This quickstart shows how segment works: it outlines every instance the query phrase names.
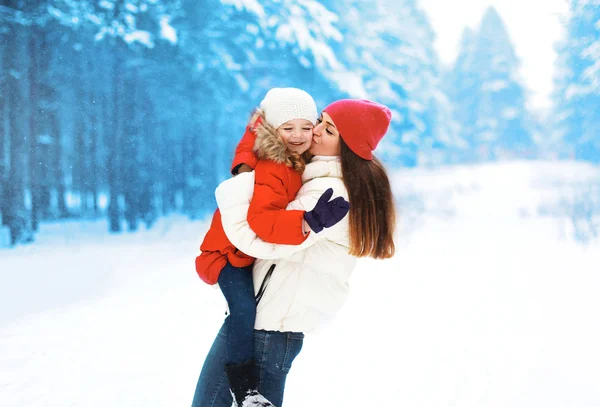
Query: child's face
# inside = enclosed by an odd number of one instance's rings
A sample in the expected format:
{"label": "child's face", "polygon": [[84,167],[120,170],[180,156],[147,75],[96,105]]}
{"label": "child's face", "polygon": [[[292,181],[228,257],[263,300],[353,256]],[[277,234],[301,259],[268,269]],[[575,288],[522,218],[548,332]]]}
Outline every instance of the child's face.
{"label": "child's face", "polygon": [[277,128],[277,132],[289,149],[294,152],[301,154],[308,150],[311,146],[313,125],[309,120],[303,119],[294,119],[286,122]]}

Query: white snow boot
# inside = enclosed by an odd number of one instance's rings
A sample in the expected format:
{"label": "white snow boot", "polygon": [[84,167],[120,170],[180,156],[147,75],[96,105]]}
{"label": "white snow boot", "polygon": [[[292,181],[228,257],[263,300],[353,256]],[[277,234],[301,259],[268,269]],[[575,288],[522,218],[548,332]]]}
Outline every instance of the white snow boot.
{"label": "white snow boot", "polygon": [[229,381],[230,388],[233,398],[233,402],[232,407],[276,407],[258,392],[258,369],[254,360],[237,365],[227,364],[225,368]]}

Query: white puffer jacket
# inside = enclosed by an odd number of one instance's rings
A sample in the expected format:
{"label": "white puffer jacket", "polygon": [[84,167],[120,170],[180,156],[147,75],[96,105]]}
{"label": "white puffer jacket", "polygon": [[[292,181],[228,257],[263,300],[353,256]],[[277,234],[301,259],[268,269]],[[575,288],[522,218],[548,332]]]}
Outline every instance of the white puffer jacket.
{"label": "white puffer jacket", "polygon": [[[298,246],[269,244],[259,239],[249,226],[246,219],[249,205],[253,193],[254,172],[240,174],[222,183],[216,190],[217,203],[221,212],[223,227],[230,241],[243,252],[257,258],[253,271],[255,291],[259,299],[255,329],[309,333],[315,331],[333,318],[345,302],[349,289],[348,282],[356,263],[356,257],[349,255],[349,229],[348,216],[334,226],[317,233],[311,232],[307,240]],[[302,177],[303,184],[295,200],[288,205],[288,209],[312,210],[325,189],[333,188],[334,196],[349,197],[341,176],[341,164],[338,157],[317,156],[307,165]]]}

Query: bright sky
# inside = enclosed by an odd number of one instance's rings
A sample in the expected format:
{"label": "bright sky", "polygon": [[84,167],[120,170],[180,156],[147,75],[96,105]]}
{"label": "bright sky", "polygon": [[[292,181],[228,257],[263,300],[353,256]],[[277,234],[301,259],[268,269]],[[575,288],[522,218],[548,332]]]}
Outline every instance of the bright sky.
{"label": "bright sky", "polygon": [[521,63],[521,76],[529,91],[528,98],[529,107],[533,109],[544,109],[550,106],[550,94],[552,90],[556,54],[553,46],[563,35],[562,21],[566,18],[568,11],[568,0],[420,0],[421,4],[430,17],[432,25],[437,34],[436,47],[443,62],[449,65],[453,63],[457,53],[461,34],[465,26],[477,28],[486,8],[493,5],[504,20]]}

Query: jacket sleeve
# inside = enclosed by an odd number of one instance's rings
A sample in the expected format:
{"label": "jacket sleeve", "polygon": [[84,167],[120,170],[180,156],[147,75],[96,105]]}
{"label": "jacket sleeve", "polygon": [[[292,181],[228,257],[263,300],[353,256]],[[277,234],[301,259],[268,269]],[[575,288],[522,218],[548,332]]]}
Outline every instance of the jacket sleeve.
{"label": "jacket sleeve", "polygon": [[[330,229],[326,229],[318,234],[310,233],[304,242],[299,245],[274,244],[262,241],[250,227],[247,220],[247,214],[254,188],[254,172],[247,172],[225,181],[218,186],[215,195],[220,210],[223,227],[228,238],[238,249],[251,256],[262,259],[276,259],[290,256],[311,246],[318,241],[327,237]],[[321,194],[306,195],[289,203],[288,209],[301,210],[309,210],[313,208]]]}
{"label": "jacket sleeve", "polygon": [[287,168],[282,164],[278,164],[272,161],[262,160],[256,164],[255,175],[254,192],[249,205],[247,218],[249,225],[259,238],[267,242],[280,244],[297,245],[305,241],[307,237],[302,230],[304,210],[287,210],[288,202],[288,192],[286,186],[290,184]]}
{"label": "jacket sleeve", "polygon": [[235,155],[232,164],[231,169],[231,173],[236,176],[238,167],[242,164],[246,164],[252,168],[252,169],[256,168],[257,163],[258,159],[256,155],[253,150],[256,139],[256,136],[249,125],[248,125],[243,136],[235,150]]}

